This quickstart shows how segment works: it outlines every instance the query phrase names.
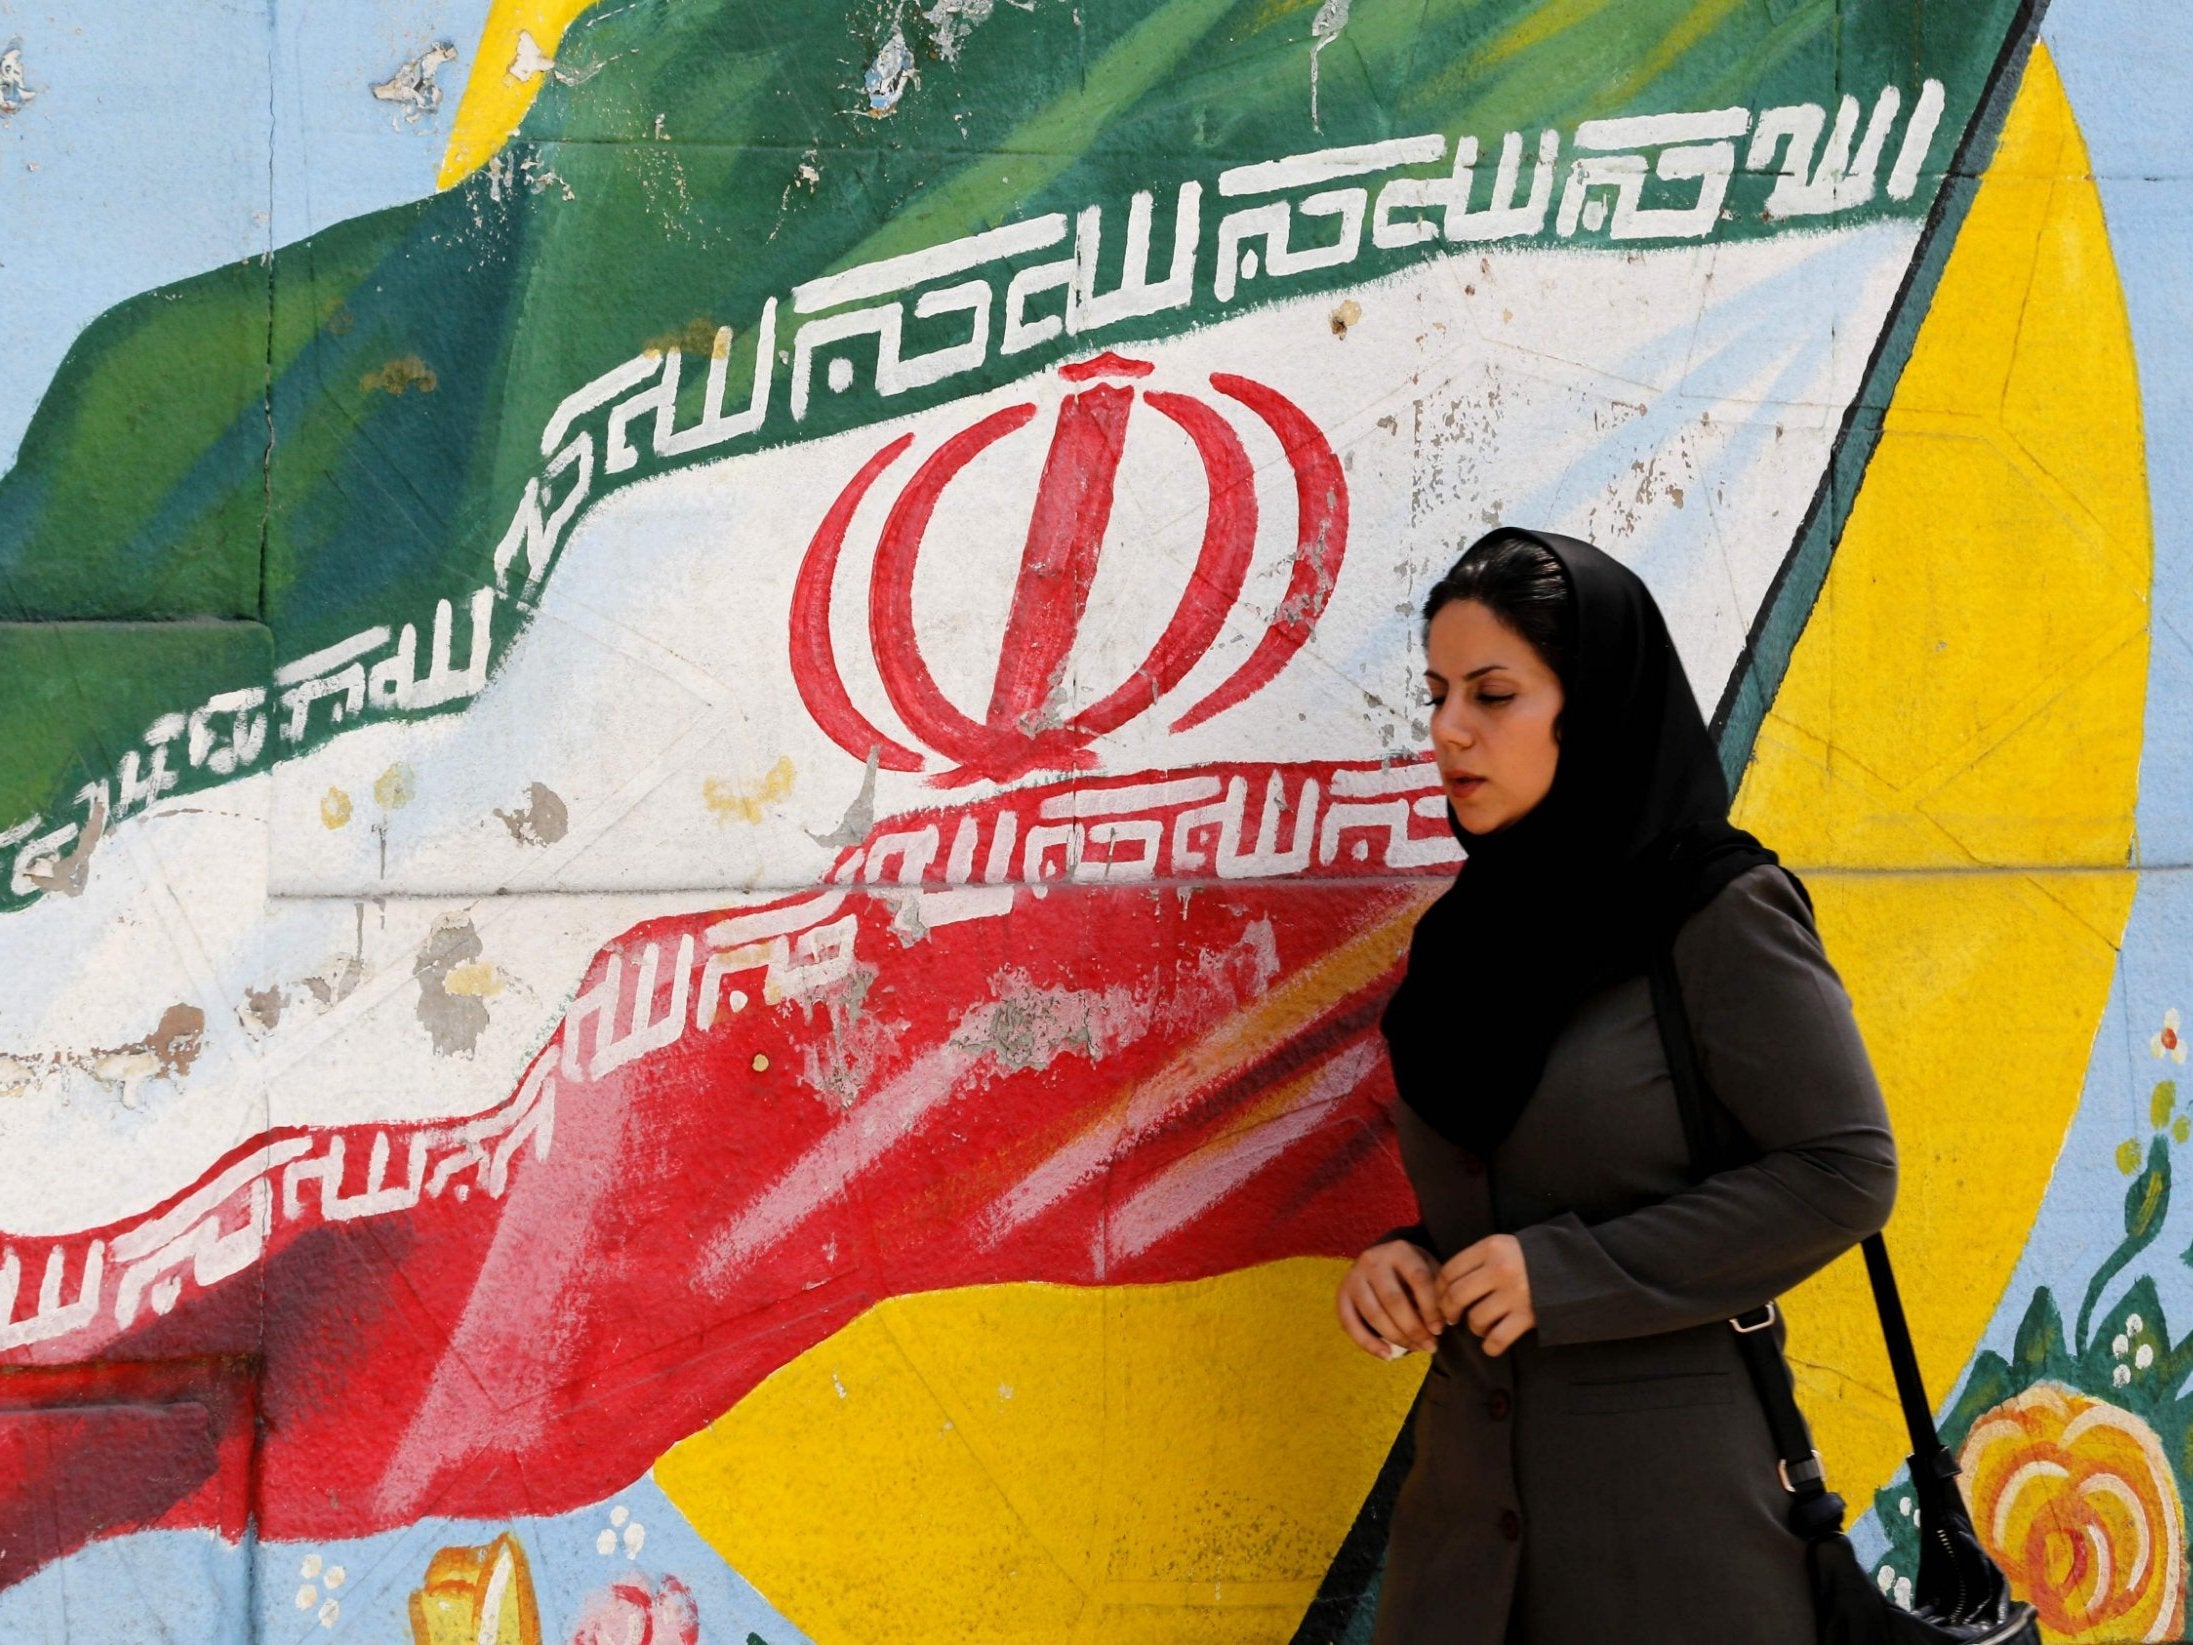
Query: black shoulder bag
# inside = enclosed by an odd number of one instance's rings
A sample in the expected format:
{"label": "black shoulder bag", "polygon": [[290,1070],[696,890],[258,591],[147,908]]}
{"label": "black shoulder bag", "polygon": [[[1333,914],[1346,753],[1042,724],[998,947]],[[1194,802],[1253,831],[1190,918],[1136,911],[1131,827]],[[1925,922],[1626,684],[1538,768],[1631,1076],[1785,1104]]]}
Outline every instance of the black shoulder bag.
{"label": "black shoulder bag", "polygon": [[[2006,1578],[1979,1542],[1955,1480],[1959,1467],[1937,1433],[1884,1241],[1876,1234],[1862,1242],[1865,1260],[1911,1445],[1909,1468],[1923,1544],[1911,1610],[1902,1609],[1867,1579],[1843,1530],[1844,1501],[1826,1488],[1822,1466],[1797,1403],[1790,1373],[1772,1329],[1777,1316],[1772,1302],[1730,1321],[1780,1458],[1780,1481],[1791,1496],[1788,1524],[1806,1543],[1822,1645],[2042,1645],[2035,1610],[2012,1596]],[[1695,1179],[1756,1155],[1704,1081],[1671,955],[1662,953],[1649,973],[1655,1013],[1676,1095]]]}

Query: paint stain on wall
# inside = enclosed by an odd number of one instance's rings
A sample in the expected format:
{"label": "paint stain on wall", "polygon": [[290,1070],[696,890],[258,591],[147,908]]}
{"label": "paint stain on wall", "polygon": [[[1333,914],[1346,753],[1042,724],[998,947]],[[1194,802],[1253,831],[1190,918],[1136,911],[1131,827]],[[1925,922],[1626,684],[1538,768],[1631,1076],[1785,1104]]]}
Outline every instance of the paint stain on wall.
{"label": "paint stain on wall", "polygon": [[400,397],[412,388],[423,394],[433,393],[438,386],[438,375],[415,353],[391,358],[376,370],[365,373],[360,380],[361,392],[384,392],[394,397]]}
{"label": "paint stain on wall", "polygon": [[738,822],[757,823],[762,821],[766,807],[789,796],[794,786],[797,771],[789,756],[782,756],[758,782],[734,783],[715,778],[706,779],[702,786],[703,801],[720,823]]}
{"label": "paint stain on wall", "polygon": [[333,830],[345,826],[351,818],[353,811],[353,804],[347,792],[338,786],[330,786],[320,801],[319,814],[324,827]]}
{"label": "paint stain on wall", "polygon": [[431,1037],[434,1053],[444,1056],[471,1054],[491,1020],[482,994],[499,991],[499,974],[493,991],[480,987],[481,968],[469,962],[479,961],[485,949],[468,916],[452,913],[439,918],[414,960],[414,975],[421,993],[414,1012]]}

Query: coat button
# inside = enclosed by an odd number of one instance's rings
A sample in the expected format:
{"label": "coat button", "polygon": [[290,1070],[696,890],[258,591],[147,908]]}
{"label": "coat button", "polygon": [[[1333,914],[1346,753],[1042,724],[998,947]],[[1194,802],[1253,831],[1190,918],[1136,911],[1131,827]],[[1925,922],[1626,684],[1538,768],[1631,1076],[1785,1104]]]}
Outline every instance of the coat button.
{"label": "coat button", "polygon": [[1522,1533],[1522,1524],[1518,1513],[1512,1509],[1502,1510],[1498,1523],[1501,1535],[1511,1542],[1519,1541]]}
{"label": "coat button", "polygon": [[1484,1161],[1478,1154],[1468,1151],[1462,1151],[1460,1158],[1461,1165],[1465,1175],[1472,1177],[1482,1176],[1486,1169]]}
{"label": "coat button", "polygon": [[1508,1418],[1512,1408],[1512,1396],[1506,1388],[1495,1388],[1486,1395],[1486,1408],[1490,1416],[1496,1420]]}

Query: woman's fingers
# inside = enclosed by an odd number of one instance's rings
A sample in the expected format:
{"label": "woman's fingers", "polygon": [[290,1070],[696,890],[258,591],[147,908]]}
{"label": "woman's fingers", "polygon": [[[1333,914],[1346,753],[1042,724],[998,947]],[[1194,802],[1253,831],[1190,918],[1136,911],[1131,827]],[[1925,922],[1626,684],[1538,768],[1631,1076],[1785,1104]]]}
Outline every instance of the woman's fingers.
{"label": "woman's fingers", "polygon": [[1524,1334],[1535,1326],[1535,1316],[1524,1306],[1506,1314],[1481,1337],[1481,1348],[1490,1357],[1499,1357]]}
{"label": "woman's fingers", "polygon": [[1442,1285],[1439,1298],[1439,1311],[1448,1324],[1459,1323],[1470,1309],[1482,1299],[1494,1293],[1499,1287],[1499,1279],[1489,1268],[1480,1266],[1455,1278],[1447,1278]]}
{"label": "woman's fingers", "polygon": [[1430,1260],[1412,1246],[1395,1264],[1400,1276],[1409,1289],[1418,1316],[1432,1336],[1436,1337],[1448,1323],[1441,1310],[1438,1292],[1438,1274]]}
{"label": "woman's fingers", "polygon": [[1434,1346],[1434,1340],[1418,1310],[1415,1298],[1408,1287],[1390,1266],[1377,1270],[1373,1280],[1373,1291],[1392,1326],[1386,1333],[1390,1339],[1419,1351],[1430,1352]]}
{"label": "woman's fingers", "polygon": [[1337,1311],[1344,1330],[1357,1345],[1374,1357],[1384,1360],[1392,1359],[1391,1345],[1364,1321],[1345,1285],[1339,1293]]}
{"label": "woman's fingers", "polygon": [[1467,1324],[1471,1332],[1482,1340],[1487,1338],[1497,1324],[1514,1313],[1519,1299],[1505,1289],[1486,1296],[1467,1312]]}

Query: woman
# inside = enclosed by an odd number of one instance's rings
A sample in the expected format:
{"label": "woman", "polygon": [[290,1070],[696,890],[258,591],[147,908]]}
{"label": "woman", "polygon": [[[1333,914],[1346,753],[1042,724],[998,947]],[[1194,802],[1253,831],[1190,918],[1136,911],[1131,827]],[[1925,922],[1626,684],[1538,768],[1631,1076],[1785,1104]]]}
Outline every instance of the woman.
{"label": "woman", "polygon": [[[1776,1454],[1728,1321],[1774,1297],[1886,1222],[1896,1181],[1893,1138],[1847,998],[1822,950],[1803,891],[1755,839],[1727,823],[1728,785],[1659,611],[1639,579],[1587,543],[1506,529],[1473,544],[1425,602],[1432,741],[1467,865],[1416,928],[1405,978],[1383,1021],[1397,1083],[1399,1146],[1424,1219],[1362,1253],[1337,1298],[1342,1324],[1367,1352],[1434,1354],[1415,1423],[1415,1461],[1394,1509],[1376,1645],[1605,1645],[1605,1641],[1805,1645],[1816,1637],[1802,1542],[1786,1528]],[[1644,973],[1669,943],[1705,1079],[1749,1142],[1752,1162],[1695,1181]]]}

